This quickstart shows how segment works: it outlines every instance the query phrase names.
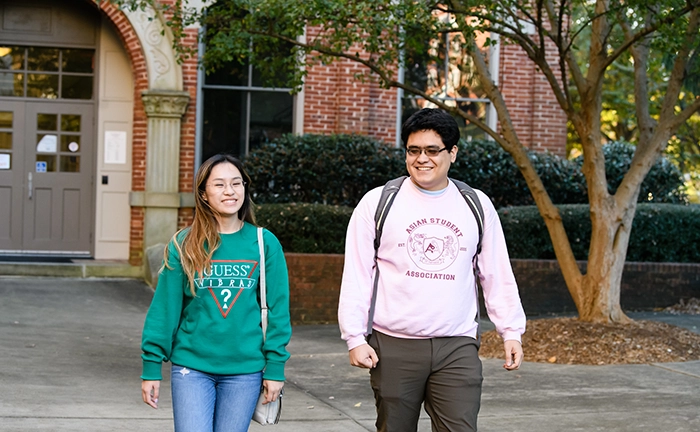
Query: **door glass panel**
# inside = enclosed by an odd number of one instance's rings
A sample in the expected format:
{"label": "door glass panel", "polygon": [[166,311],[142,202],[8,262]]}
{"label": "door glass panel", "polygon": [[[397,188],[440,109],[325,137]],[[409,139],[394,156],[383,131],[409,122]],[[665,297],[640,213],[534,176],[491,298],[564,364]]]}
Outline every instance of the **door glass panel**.
{"label": "door glass panel", "polygon": [[37,130],[53,131],[57,130],[57,123],[58,115],[54,114],[37,114]]}
{"label": "door glass panel", "polygon": [[93,90],[93,77],[87,76],[63,75],[62,80],[61,97],[65,99],[77,99],[88,100],[92,98]]}
{"label": "door glass panel", "polygon": [[0,128],[12,128],[13,118],[13,112],[9,111],[7,112],[0,112]]}
{"label": "door glass panel", "polygon": [[12,149],[12,133],[10,132],[0,132],[0,149],[5,149],[7,150]]}
{"label": "door glass panel", "polygon": [[23,96],[23,75],[20,73],[14,73],[0,72],[0,96]]}
{"label": "door glass panel", "polygon": [[15,70],[22,69],[24,64],[24,48],[3,46],[0,46],[0,69]]}
{"label": "door glass panel", "polygon": [[59,77],[58,75],[36,74],[27,74],[27,97],[32,97],[50,99],[56,99],[58,96],[58,87]]}
{"label": "door glass panel", "polygon": [[61,131],[72,132],[81,132],[81,115],[67,115],[65,114],[61,116]]}
{"label": "door glass panel", "polygon": [[72,152],[74,153],[79,151],[80,147],[80,136],[76,135],[61,135],[61,144],[60,148],[61,152]]}
{"label": "door glass panel", "polygon": [[62,71],[65,72],[93,73],[94,69],[94,50],[82,49],[65,49],[62,54]]}
{"label": "door glass panel", "polygon": [[37,134],[37,142],[36,151],[44,153],[57,153],[57,135],[51,134]]}
{"label": "door glass panel", "polygon": [[60,156],[60,172],[80,172],[80,156]]}
{"label": "door glass panel", "polygon": [[[56,155],[36,154],[36,172],[50,172],[55,172],[56,168]],[[45,165],[45,171],[44,170],[44,163]]]}
{"label": "door glass panel", "polygon": [[11,168],[11,154],[4,153],[0,153],[0,170],[10,170]]}
{"label": "door glass panel", "polygon": [[33,47],[28,49],[28,70],[41,71],[58,71],[59,59],[59,50],[50,48],[41,48]]}

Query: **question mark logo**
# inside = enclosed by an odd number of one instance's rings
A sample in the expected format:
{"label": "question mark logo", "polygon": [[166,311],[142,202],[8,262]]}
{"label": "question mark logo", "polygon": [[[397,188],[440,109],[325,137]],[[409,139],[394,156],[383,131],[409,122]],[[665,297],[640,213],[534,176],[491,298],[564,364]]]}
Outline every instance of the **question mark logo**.
{"label": "question mark logo", "polygon": [[223,309],[228,309],[228,307],[227,303],[232,294],[230,290],[228,289],[224,289],[223,291],[222,289],[222,294],[224,294],[224,302]]}

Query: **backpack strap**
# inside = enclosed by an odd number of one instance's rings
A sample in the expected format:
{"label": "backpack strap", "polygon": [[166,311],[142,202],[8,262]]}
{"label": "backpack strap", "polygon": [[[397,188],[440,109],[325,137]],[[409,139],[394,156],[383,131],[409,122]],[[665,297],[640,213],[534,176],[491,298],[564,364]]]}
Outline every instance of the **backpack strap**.
{"label": "backpack strap", "polygon": [[[383,189],[375,214],[374,266],[375,273],[366,334],[370,335],[372,332],[373,321],[376,303],[379,275],[379,271],[377,263],[378,255],[378,250],[381,243],[381,239],[383,228],[387,215],[400,188],[407,176],[401,176],[386,183]],[[478,256],[481,251],[481,246],[484,229],[484,213],[480,201],[473,188],[460,180],[450,179],[457,187],[474,215],[477,222],[478,230],[478,241],[475,255],[472,260],[476,284],[475,285],[477,304],[477,320],[480,324],[480,306],[478,305],[479,297],[478,293],[479,285],[479,280]]]}
{"label": "backpack strap", "polygon": [[478,228],[478,242],[477,244],[476,255],[480,254],[484,230],[484,212],[479,199],[473,188],[461,181],[450,178],[450,179],[457,187],[467,203],[477,222]]}
{"label": "backpack strap", "polygon": [[478,326],[477,333],[477,341],[480,342],[481,326],[480,324],[481,320],[479,299],[480,273],[478,262],[478,257],[481,251],[482,242],[484,230],[484,213],[480,201],[473,188],[460,180],[450,179],[457,187],[467,203],[477,222],[478,228],[478,240],[476,252],[472,259],[472,264],[475,281],[475,293],[477,304],[477,322]]}
{"label": "backpack strap", "polygon": [[374,267],[375,271],[371,303],[368,316],[367,335],[371,334],[377,294],[379,275],[379,271],[377,263],[378,254],[378,250],[381,243],[381,238],[386,217],[400,188],[407,176],[402,176],[387,182],[384,187],[375,213],[375,229],[374,252]]}

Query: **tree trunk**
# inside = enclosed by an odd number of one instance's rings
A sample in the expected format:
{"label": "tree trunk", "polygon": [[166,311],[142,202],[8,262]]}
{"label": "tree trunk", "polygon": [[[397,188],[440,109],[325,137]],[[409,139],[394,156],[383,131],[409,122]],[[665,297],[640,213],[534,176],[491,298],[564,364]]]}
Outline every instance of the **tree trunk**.
{"label": "tree trunk", "polygon": [[623,208],[618,208],[612,197],[597,202],[591,201],[591,213],[592,231],[587,270],[581,279],[581,289],[576,291],[581,295],[573,296],[581,320],[589,322],[602,322],[627,323],[631,320],[622,311],[620,304],[621,282],[632,223],[636,207],[636,194],[635,200],[625,204]]}

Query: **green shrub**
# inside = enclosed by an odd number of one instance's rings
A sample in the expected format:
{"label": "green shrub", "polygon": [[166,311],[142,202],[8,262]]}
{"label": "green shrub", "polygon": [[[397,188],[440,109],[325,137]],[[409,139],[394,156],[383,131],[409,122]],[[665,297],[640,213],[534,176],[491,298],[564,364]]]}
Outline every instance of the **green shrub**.
{"label": "green shrub", "polygon": [[[532,259],[556,259],[549,235],[543,220],[536,206],[504,207],[498,211],[511,258]],[[575,256],[579,260],[587,260],[591,229],[589,206],[585,204],[569,204],[567,205],[558,205],[562,220]]]}
{"label": "green shrub", "polygon": [[[642,203],[638,205],[631,233],[626,261],[657,262],[700,262],[700,206]],[[499,212],[511,258],[536,259],[555,259],[553,248],[547,229],[535,206],[501,208]],[[579,260],[587,260],[591,231],[591,225],[588,205],[558,205],[575,257]]]}
{"label": "green shrub", "polygon": [[634,221],[630,239],[628,257],[628,261],[655,262],[677,262],[700,263],[700,205],[644,204],[639,204]]}
{"label": "green shrub", "polygon": [[[406,173],[404,148],[395,148],[368,137],[356,135],[287,135],[252,151],[245,159],[246,166],[253,180],[252,188],[254,200],[259,203],[281,203],[300,202],[355,206],[366,192],[385,183],[390,179]],[[449,175],[481,190],[489,196],[496,207],[532,205],[534,202],[523,177],[509,154],[492,140],[460,140],[457,160],[451,167]],[[587,204],[587,187],[581,169],[582,157],[571,161],[546,152],[532,152],[529,156],[553,202],[557,204]],[[686,203],[686,198],[683,189],[683,181],[680,171],[665,158],[660,158],[650,171],[642,185],[639,201]],[[610,192],[614,193],[631,163],[635,147],[627,143],[617,142],[603,146]]]}
{"label": "green shrub", "polygon": [[[511,156],[494,141],[486,140],[473,140],[468,142],[462,139],[459,144],[458,155],[450,170],[450,176],[466,182],[473,187],[481,190],[490,197],[496,207],[532,205],[534,201],[523,177]],[[553,202],[560,204],[579,203],[587,203],[587,197],[585,179],[578,167],[566,159],[547,152],[533,152],[529,152],[529,157],[539,175]]]}
{"label": "green shrub", "polygon": [[474,140],[470,141],[460,140],[456,160],[452,165],[449,172],[450,177],[463,181],[473,187],[482,191],[489,196],[496,207],[527,205],[533,202],[525,181],[510,155],[501,148],[496,142],[487,140]]}
{"label": "green shrub", "polygon": [[[700,262],[700,206],[642,203],[638,206],[631,234],[627,257],[627,261],[656,262]],[[309,253],[343,253],[346,230],[353,209],[349,207],[314,204],[265,204],[256,206],[256,216],[259,224],[271,230],[280,240],[286,252]],[[555,259],[553,247],[544,223],[535,206],[505,207],[498,210],[511,258],[532,259]],[[559,210],[576,258],[580,260],[587,260],[591,231],[589,205],[559,205]]]}
{"label": "green shrub", "polygon": [[350,207],[315,204],[293,204],[270,204],[256,205],[255,211],[258,224],[268,229],[277,236],[285,252],[310,253],[344,253],[345,234],[352,211]]}
{"label": "green shrub", "polygon": [[245,158],[246,167],[253,181],[252,189],[254,200],[258,203],[281,203],[300,202],[355,206],[366,192],[405,172],[405,163],[403,157],[403,150],[392,147],[369,137],[357,135],[310,135],[287,135],[250,152]]}
{"label": "green shrub", "polygon": [[[641,186],[638,202],[679,203],[687,203],[687,197],[684,190],[684,181],[681,171],[663,155],[650,169]],[[636,148],[633,144],[621,141],[616,141],[603,145],[603,152],[605,157],[606,175],[608,182],[608,190],[613,195],[621,183],[625,174],[629,170]],[[580,168],[583,163],[583,157],[580,156],[572,161]]]}

